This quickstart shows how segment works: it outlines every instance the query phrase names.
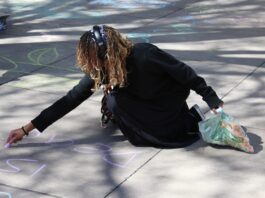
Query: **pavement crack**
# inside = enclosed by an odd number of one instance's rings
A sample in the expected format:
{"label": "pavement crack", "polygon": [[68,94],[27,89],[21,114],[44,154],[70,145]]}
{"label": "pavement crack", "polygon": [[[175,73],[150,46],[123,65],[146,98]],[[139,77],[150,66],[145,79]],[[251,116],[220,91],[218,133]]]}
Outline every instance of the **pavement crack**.
{"label": "pavement crack", "polygon": [[242,83],[255,73],[258,69],[264,66],[265,62],[265,61],[259,65],[248,74],[241,80],[232,88],[225,94],[223,94],[225,95],[221,97],[221,99],[225,98],[227,96],[234,90]]}
{"label": "pavement crack", "polygon": [[162,149],[161,149],[158,151],[152,156],[143,164],[140,166],[132,173],[121,182],[113,189],[105,196],[103,197],[106,198],[116,190],[124,183],[128,180],[134,175],[148,163],[162,151]]}
{"label": "pavement crack", "polygon": [[14,186],[1,183],[0,182],[0,186],[4,186],[10,188],[12,188],[25,191],[38,194],[44,195],[56,198],[63,198],[63,197],[47,193],[36,191],[25,188],[18,187]]}

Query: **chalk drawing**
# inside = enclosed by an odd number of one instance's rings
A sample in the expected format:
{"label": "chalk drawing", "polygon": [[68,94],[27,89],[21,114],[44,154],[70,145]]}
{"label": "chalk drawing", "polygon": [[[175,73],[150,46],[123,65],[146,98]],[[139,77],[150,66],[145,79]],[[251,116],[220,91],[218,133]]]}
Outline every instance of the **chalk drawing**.
{"label": "chalk drawing", "polygon": [[137,39],[141,39],[146,43],[150,43],[150,39],[151,35],[150,34],[142,33],[130,33],[126,34],[128,38],[132,40]]}
{"label": "chalk drawing", "polygon": [[193,7],[189,7],[184,10],[186,10],[190,12],[195,12],[204,13],[208,11],[215,11],[221,8],[219,5],[198,5],[200,6]]}
{"label": "chalk drawing", "polygon": [[43,49],[37,49],[32,51],[28,53],[27,58],[28,56],[28,60],[29,60],[33,63],[31,64],[38,65],[42,65],[41,60],[42,58],[45,58],[45,54],[47,59],[47,55],[49,59],[49,62],[53,62],[57,59],[59,55],[57,49],[55,48],[45,48]]}
{"label": "chalk drawing", "polygon": [[[104,161],[113,166],[120,167],[120,168],[124,168],[136,157],[138,153],[132,152],[129,152],[125,153],[117,153],[105,154],[102,158]],[[113,159],[112,157],[119,157],[122,156],[123,158],[125,157],[129,158],[124,162],[122,163],[120,162],[115,162],[116,160],[115,158]]]}
{"label": "chalk drawing", "polygon": [[193,24],[191,25],[196,25],[196,21],[195,17],[194,17],[191,15],[185,15],[187,16],[183,16],[182,19],[182,20],[186,22],[190,22]]}
{"label": "chalk drawing", "polygon": [[161,36],[168,35],[174,35],[186,33],[193,33],[195,32],[191,24],[187,23],[176,23],[178,24],[174,24],[166,26],[162,28],[158,28],[153,30],[154,33],[162,33],[165,34]]}
{"label": "chalk drawing", "polygon": [[59,55],[59,54],[56,48],[44,48],[42,49],[38,49],[31,51],[27,54],[27,58],[29,61],[30,62],[15,61],[9,58],[2,56],[0,56],[0,61],[6,63],[7,65],[8,66],[3,66],[4,68],[6,67],[8,72],[11,72],[28,73],[21,70],[20,69],[20,64],[22,64],[31,65],[37,67],[45,67],[54,69],[63,70],[71,72],[75,72],[80,71],[78,68],[74,69],[63,67],[56,66],[50,65],[43,63],[44,58],[45,59],[49,59],[49,62],[53,62],[56,61]]}
{"label": "chalk drawing", "polygon": [[[11,173],[17,173],[21,171],[22,169],[17,165],[15,165],[15,162],[24,161],[22,162],[31,163],[36,163],[40,162],[38,160],[30,159],[8,159],[7,158],[6,163],[11,169],[4,169],[0,168],[0,172]],[[36,175],[39,172],[44,168],[47,166],[44,164],[43,163],[40,167],[33,171],[34,172],[30,175],[32,176]]]}
{"label": "chalk drawing", "polygon": [[[8,66],[4,65],[2,69],[5,69],[5,67],[9,68],[6,70],[14,70],[18,68],[18,64],[14,61],[8,58],[1,56],[0,57],[0,61],[5,63],[6,61],[7,65]],[[8,67],[12,66],[11,67],[11,68]]]}
{"label": "chalk drawing", "polygon": [[89,146],[85,146],[75,147],[73,150],[80,153],[89,154],[101,154],[103,152],[108,152],[112,150],[113,149],[109,146],[101,143],[96,143],[95,145]]}
{"label": "chalk drawing", "polygon": [[193,32],[192,26],[190,24],[181,23],[177,24],[173,24],[169,26],[172,28],[177,32]]}
{"label": "chalk drawing", "polygon": [[169,6],[171,3],[160,0],[151,0],[153,1],[147,0],[133,0],[129,1],[119,0],[94,0],[89,3],[91,5],[102,5],[107,6],[124,9],[128,9],[143,8],[163,8]]}
{"label": "chalk drawing", "polygon": [[[113,166],[121,168],[124,168],[139,154],[143,152],[111,152],[112,150],[113,149],[109,146],[105,144],[101,143],[96,143],[95,145],[89,146],[84,146],[76,147],[72,150],[79,153],[88,154],[97,154],[101,155],[102,160],[103,160],[107,163]],[[116,159],[120,157],[123,159]],[[116,162],[118,161],[125,161],[123,162]]]}
{"label": "chalk drawing", "polygon": [[[0,198],[12,198],[11,194],[6,192],[0,192]],[[3,194],[4,196],[5,197],[2,196]]]}
{"label": "chalk drawing", "polygon": [[31,174],[31,176],[34,176],[38,173],[47,166],[45,165],[47,164],[43,164],[43,165]]}

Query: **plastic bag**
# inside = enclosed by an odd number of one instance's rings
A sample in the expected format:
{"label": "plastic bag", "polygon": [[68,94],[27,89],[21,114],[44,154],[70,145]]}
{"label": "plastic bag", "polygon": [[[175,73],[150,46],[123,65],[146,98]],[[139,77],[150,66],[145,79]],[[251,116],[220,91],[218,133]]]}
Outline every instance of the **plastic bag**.
{"label": "plastic bag", "polygon": [[235,119],[224,112],[222,108],[219,108],[217,114],[203,121],[199,122],[199,130],[202,136],[202,139],[206,142],[214,144],[223,145],[228,145],[233,147],[250,153],[254,152],[254,148],[250,145],[249,140],[245,131],[244,130]]}

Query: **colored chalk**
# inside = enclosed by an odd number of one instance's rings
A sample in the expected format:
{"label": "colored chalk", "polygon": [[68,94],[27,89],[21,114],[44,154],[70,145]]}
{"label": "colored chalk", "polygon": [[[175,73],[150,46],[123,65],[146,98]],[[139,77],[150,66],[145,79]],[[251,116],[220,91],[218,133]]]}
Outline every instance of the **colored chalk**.
{"label": "colored chalk", "polygon": [[10,147],[11,146],[10,143],[8,143],[4,145],[4,149],[5,147],[6,149]]}

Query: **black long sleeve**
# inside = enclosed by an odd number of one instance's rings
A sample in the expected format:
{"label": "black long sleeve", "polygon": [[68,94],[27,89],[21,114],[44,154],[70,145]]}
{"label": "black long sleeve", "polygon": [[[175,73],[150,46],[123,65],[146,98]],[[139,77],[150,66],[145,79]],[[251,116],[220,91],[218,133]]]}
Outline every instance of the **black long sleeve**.
{"label": "black long sleeve", "polygon": [[93,92],[91,90],[94,84],[94,82],[90,77],[85,75],[79,82],[76,86],[75,86],[64,96],[58,100],[53,104],[47,108],[42,111],[38,116],[31,121],[31,122],[34,126],[36,128],[41,132],[45,130],[46,128],[59,119],[71,111],[79,105],[85,100],[92,95]]}
{"label": "black long sleeve", "polygon": [[198,94],[202,96],[203,100],[207,103],[210,108],[218,107],[223,101],[218,97],[216,93],[212,88],[213,87],[208,86],[205,81],[202,77],[197,75],[195,71],[190,67],[184,63],[178,60],[174,57],[164,51],[163,51],[156,47],[152,47],[150,55],[149,53],[149,61],[150,61],[159,66],[163,69],[162,70],[166,72],[178,82],[184,86],[188,87],[193,90]]}

